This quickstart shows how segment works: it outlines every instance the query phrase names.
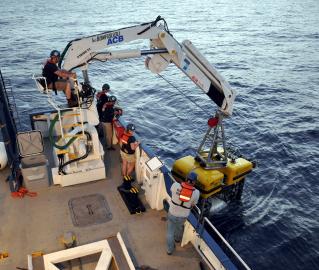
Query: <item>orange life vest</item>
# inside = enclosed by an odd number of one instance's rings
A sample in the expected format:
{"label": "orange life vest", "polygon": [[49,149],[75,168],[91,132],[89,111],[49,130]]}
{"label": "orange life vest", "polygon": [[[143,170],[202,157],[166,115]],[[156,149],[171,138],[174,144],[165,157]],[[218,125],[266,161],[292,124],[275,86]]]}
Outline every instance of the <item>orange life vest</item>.
{"label": "orange life vest", "polygon": [[133,135],[125,131],[124,132],[122,136],[121,135],[120,141],[121,151],[122,151],[128,154],[134,154],[135,152],[136,151],[132,149],[129,143],[129,140],[132,136],[133,138]]}
{"label": "orange life vest", "polygon": [[182,189],[180,190],[179,197],[180,203],[174,202],[172,199],[172,203],[176,205],[187,209],[191,209],[191,207],[184,206],[185,201],[186,202],[189,202],[191,200],[193,192],[196,189],[193,186],[186,182],[182,182],[181,185]]}
{"label": "orange life vest", "polygon": [[182,182],[181,185],[182,188],[180,192],[179,197],[180,201],[185,202],[189,202],[191,199],[193,192],[196,189],[193,186],[186,182]]}
{"label": "orange life vest", "polygon": [[125,129],[119,121],[120,120],[114,119],[113,120],[113,127],[115,131],[116,136],[119,142],[121,143],[120,141],[125,131]]}
{"label": "orange life vest", "polygon": [[128,141],[129,139],[132,135],[131,134],[126,132],[125,130],[122,136],[121,135],[120,142],[123,144],[128,144]]}

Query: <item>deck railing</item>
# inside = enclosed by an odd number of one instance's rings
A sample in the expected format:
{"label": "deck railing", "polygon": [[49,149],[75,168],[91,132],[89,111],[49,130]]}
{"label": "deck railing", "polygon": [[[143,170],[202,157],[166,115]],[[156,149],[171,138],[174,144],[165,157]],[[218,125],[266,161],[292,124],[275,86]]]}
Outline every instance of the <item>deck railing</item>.
{"label": "deck railing", "polygon": [[15,97],[12,86],[11,85],[11,81],[3,76],[1,70],[0,71],[0,77],[3,96],[6,101],[7,102],[10,113],[13,119],[12,124],[13,124],[16,131],[20,131],[21,129],[21,125],[20,120],[19,113],[17,109]]}
{"label": "deck railing", "polygon": [[239,269],[251,270],[249,269],[251,269],[244,261],[240,256],[231,246],[227,241],[220,233],[207,217],[204,217],[202,225],[204,230],[206,224],[206,230],[208,230],[210,234],[216,242],[220,245],[222,249],[225,253]]}

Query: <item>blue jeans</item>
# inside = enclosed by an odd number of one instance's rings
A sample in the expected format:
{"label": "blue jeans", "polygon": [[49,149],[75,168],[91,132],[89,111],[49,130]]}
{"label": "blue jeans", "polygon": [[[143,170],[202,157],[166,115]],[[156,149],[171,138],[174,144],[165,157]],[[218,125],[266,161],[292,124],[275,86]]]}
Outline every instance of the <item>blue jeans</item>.
{"label": "blue jeans", "polygon": [[184,228],[184,224],[187,218],[185,217],[178,217],[171,215],[173,214],[168,213],[167,218],[167,251],[168,253],[172,253],[174,251],[175,247],[175,241],[180,242],[182,239]]}

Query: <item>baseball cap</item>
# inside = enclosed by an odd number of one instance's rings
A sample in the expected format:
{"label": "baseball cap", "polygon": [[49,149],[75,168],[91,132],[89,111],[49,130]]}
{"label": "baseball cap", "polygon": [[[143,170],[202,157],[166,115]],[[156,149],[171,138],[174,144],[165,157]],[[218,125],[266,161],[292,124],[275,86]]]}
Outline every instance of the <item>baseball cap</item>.
{"label": "baseball cap", "polygon": [[110,88],[109,84],[105,83],[104,85],[103,83],[102,90],[109,90]]}
{"label": "baseball cap", "polygon": [[191,183],[195,183],[197,181],[197,177],[198,177],[196,173],[192,171],[192,172],[189,173],[187,177],[187,181],[189,181]]}
{"label": "baseball cap", "polygon": [[51,50],[50,57],[57,56],[55,57],[60,57],[60,52],[57,50],[53,50],[52,52]]}
{"label": "baseball cap", "polygon": [[132,124],[128,124],[126,128],[128,131],[135,131],[135,126]]}

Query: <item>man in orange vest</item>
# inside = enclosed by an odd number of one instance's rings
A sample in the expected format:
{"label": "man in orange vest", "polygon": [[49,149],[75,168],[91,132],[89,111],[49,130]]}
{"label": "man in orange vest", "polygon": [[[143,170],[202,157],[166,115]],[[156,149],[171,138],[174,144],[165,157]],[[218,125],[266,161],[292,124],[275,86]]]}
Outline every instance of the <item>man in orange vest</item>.
{"label": "man in orange vest", "polygon": [[197,180],[197,174],[194,172],[190,172],[187,177],[185,182],[180,183],[176,182],[171,186],[171,199],[169,205],[169,209],[167,219],[167,254],[170,255],[172,254],[175,248],[175,242],[181,242],[183,234],[184,228],[184,224],[188,217],[193,206],[196,205],[199,199],[200,193],[194,186]]}
{"label": "man in orange vest", "polygon": [[124,185],[128,187],[130,187],[130,182],[132,181],[132,177],[131,174],[133,173],[135,166],[135,151],[138,146],[139,146],[140,142],[136,140],[134,136],[135,126],[132,124],[128,124],[125,131],[120,140],[120,144],[121,148],[120,154],[122,159],[122,171],[124,183],[128,183],[129,185]]}

